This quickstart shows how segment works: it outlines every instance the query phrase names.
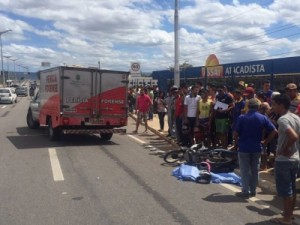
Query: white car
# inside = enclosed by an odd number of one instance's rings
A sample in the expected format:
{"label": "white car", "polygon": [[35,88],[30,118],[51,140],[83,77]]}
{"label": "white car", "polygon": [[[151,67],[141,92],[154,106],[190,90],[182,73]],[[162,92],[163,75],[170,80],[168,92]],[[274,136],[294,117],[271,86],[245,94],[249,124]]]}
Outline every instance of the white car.
{"label": "white car", "polygon": [[10,88],[0,88],[0,103],[10,103],[12,104],[17,102],[17,96],[14,89]]}

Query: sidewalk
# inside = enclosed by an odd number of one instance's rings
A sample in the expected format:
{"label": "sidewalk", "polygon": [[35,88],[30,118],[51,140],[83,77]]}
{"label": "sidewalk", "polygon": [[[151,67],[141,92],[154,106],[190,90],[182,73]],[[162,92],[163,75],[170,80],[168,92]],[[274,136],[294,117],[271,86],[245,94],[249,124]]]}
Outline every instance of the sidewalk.
{"label": "sidewalk", "polygon": [[[165,120],[164,131],[162,132],[157,131],[160,129],[160,128],[158,116],[157,114],[154,114],[153,120],[148,120],[148,129],[166,141],[174,147],[177,148],[181,148],[176,144],[175,140],[167,137],[165,136],[169,133],[167,131],[168,129],[168,120],[166,115]],[[266,171],[260,171],[259,174],[259,187],[263,190],[265,190],[273,194],[276,194],[275,176],[273,175],[272,170],[273,169],[270,169]],[[135,120],[136,120],[136,115],[134,114],[129,114],[129,116]],[[143,124],[141,124],[139,130],[143,132]],[[298,189],[300,186],[300,179],[298,179],[297,186]],[[236,172],[239,173],[238,169]]]}

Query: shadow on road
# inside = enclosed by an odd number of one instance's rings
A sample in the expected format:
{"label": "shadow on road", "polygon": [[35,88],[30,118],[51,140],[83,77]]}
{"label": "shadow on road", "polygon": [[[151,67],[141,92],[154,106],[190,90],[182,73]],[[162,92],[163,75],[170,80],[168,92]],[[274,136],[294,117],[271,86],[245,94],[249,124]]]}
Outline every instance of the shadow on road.
{"label": "shadow on road", "polygon": [[235,202],[240,203],[248,203],[248,201],[244,199],[237,197],[233,195],[223,195],[219,193],[214,193],[210,195],[209,195],[205,198],[202,199],[209,202],[226,203],[231,203]]}
{"label": "shadow on road", "polygon": [[16,148],[20,150],[38,148],[64,147],[67,146],[82,146],[105,145],[119,145],[112,141],[107,141],[101,140],[100,136],[92,135],[62,135],[58,141],[50,141],[44,129],[33,130],[26,127],[18,127],[17,130],[18,135],[11,135],[7,137],[10,141]]}
{"label": "shadow on road", "polygon": [[256,212],[260,215],[267,216],[272,216],[277,215],[276,213],[269,209],[265,208],[266,209],[261,209],[254,206],[246,206],[247,209],[251,211]]}
{"label": "shadow on road", "polygon": [[274,223],[273,223],[268,220],[265,221],[253,223],[247,223],[244,225],[274,225]]}

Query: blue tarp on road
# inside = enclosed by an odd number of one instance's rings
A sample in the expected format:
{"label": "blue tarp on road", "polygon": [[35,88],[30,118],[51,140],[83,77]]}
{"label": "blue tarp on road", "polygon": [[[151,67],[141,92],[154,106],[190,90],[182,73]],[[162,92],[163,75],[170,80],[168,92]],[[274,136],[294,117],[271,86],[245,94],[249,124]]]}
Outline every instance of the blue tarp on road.
{"label": "blue tarp on road", "polygon": [[[195,166],[183,164],[176,168],[172,171],[172,175],[176,177],[178,180],[187,181],[196,181],[197,177],[199,177],[200,170]],[[241,178],[233,172],[229,172],[231,173],[211,173],[212,179],[212,183],[228,183],[235,184],[239,186],[241,186]]]}

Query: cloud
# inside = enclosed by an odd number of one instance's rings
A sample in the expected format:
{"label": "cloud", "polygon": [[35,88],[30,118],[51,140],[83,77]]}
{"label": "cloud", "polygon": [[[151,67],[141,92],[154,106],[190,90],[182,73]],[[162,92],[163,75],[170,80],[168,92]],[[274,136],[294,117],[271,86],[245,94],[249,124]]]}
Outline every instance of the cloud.
{"label": "cloud", "polygon": [[[142,0],[116,0],[112,1],[80,0],[69,1],[65,0],[56,1],[48,0],[39,1],[33,0],[2,0],[0,4],[0,19],[2,23],[0,29],[13,29],[3,41],[5,51],[18,58],[34,70],[39,69],[40,61],[51,61],[53,65],[69,64],[94,65],[100,60],[104,68],[127,70],[131,61],[141,61],[143,71],[150,71],[164,69],[174,64],[174,1]],[[299,33],[299,26],[280,31],[280,26],[291,24],[296,24],[299,19],[300,2],[289,0],[284,1],[276,0],[272,2],[265,1],[264,5],[257,4],[261,1],[243,1],[235,0],[226,4],[218,0],[188,0],[180,2],[179,20],[180,24],[180,63],[187,61],[191,64],[197,66],[203,65],[209,54],[216,53],[221,62],[234,62],[251,59],[264,59],[283,51],[288,52],[293,50],[293,42],[300,48],[297,35],[289,38],[288,35]],[[271,32],[277,29],[277,33]]]}

